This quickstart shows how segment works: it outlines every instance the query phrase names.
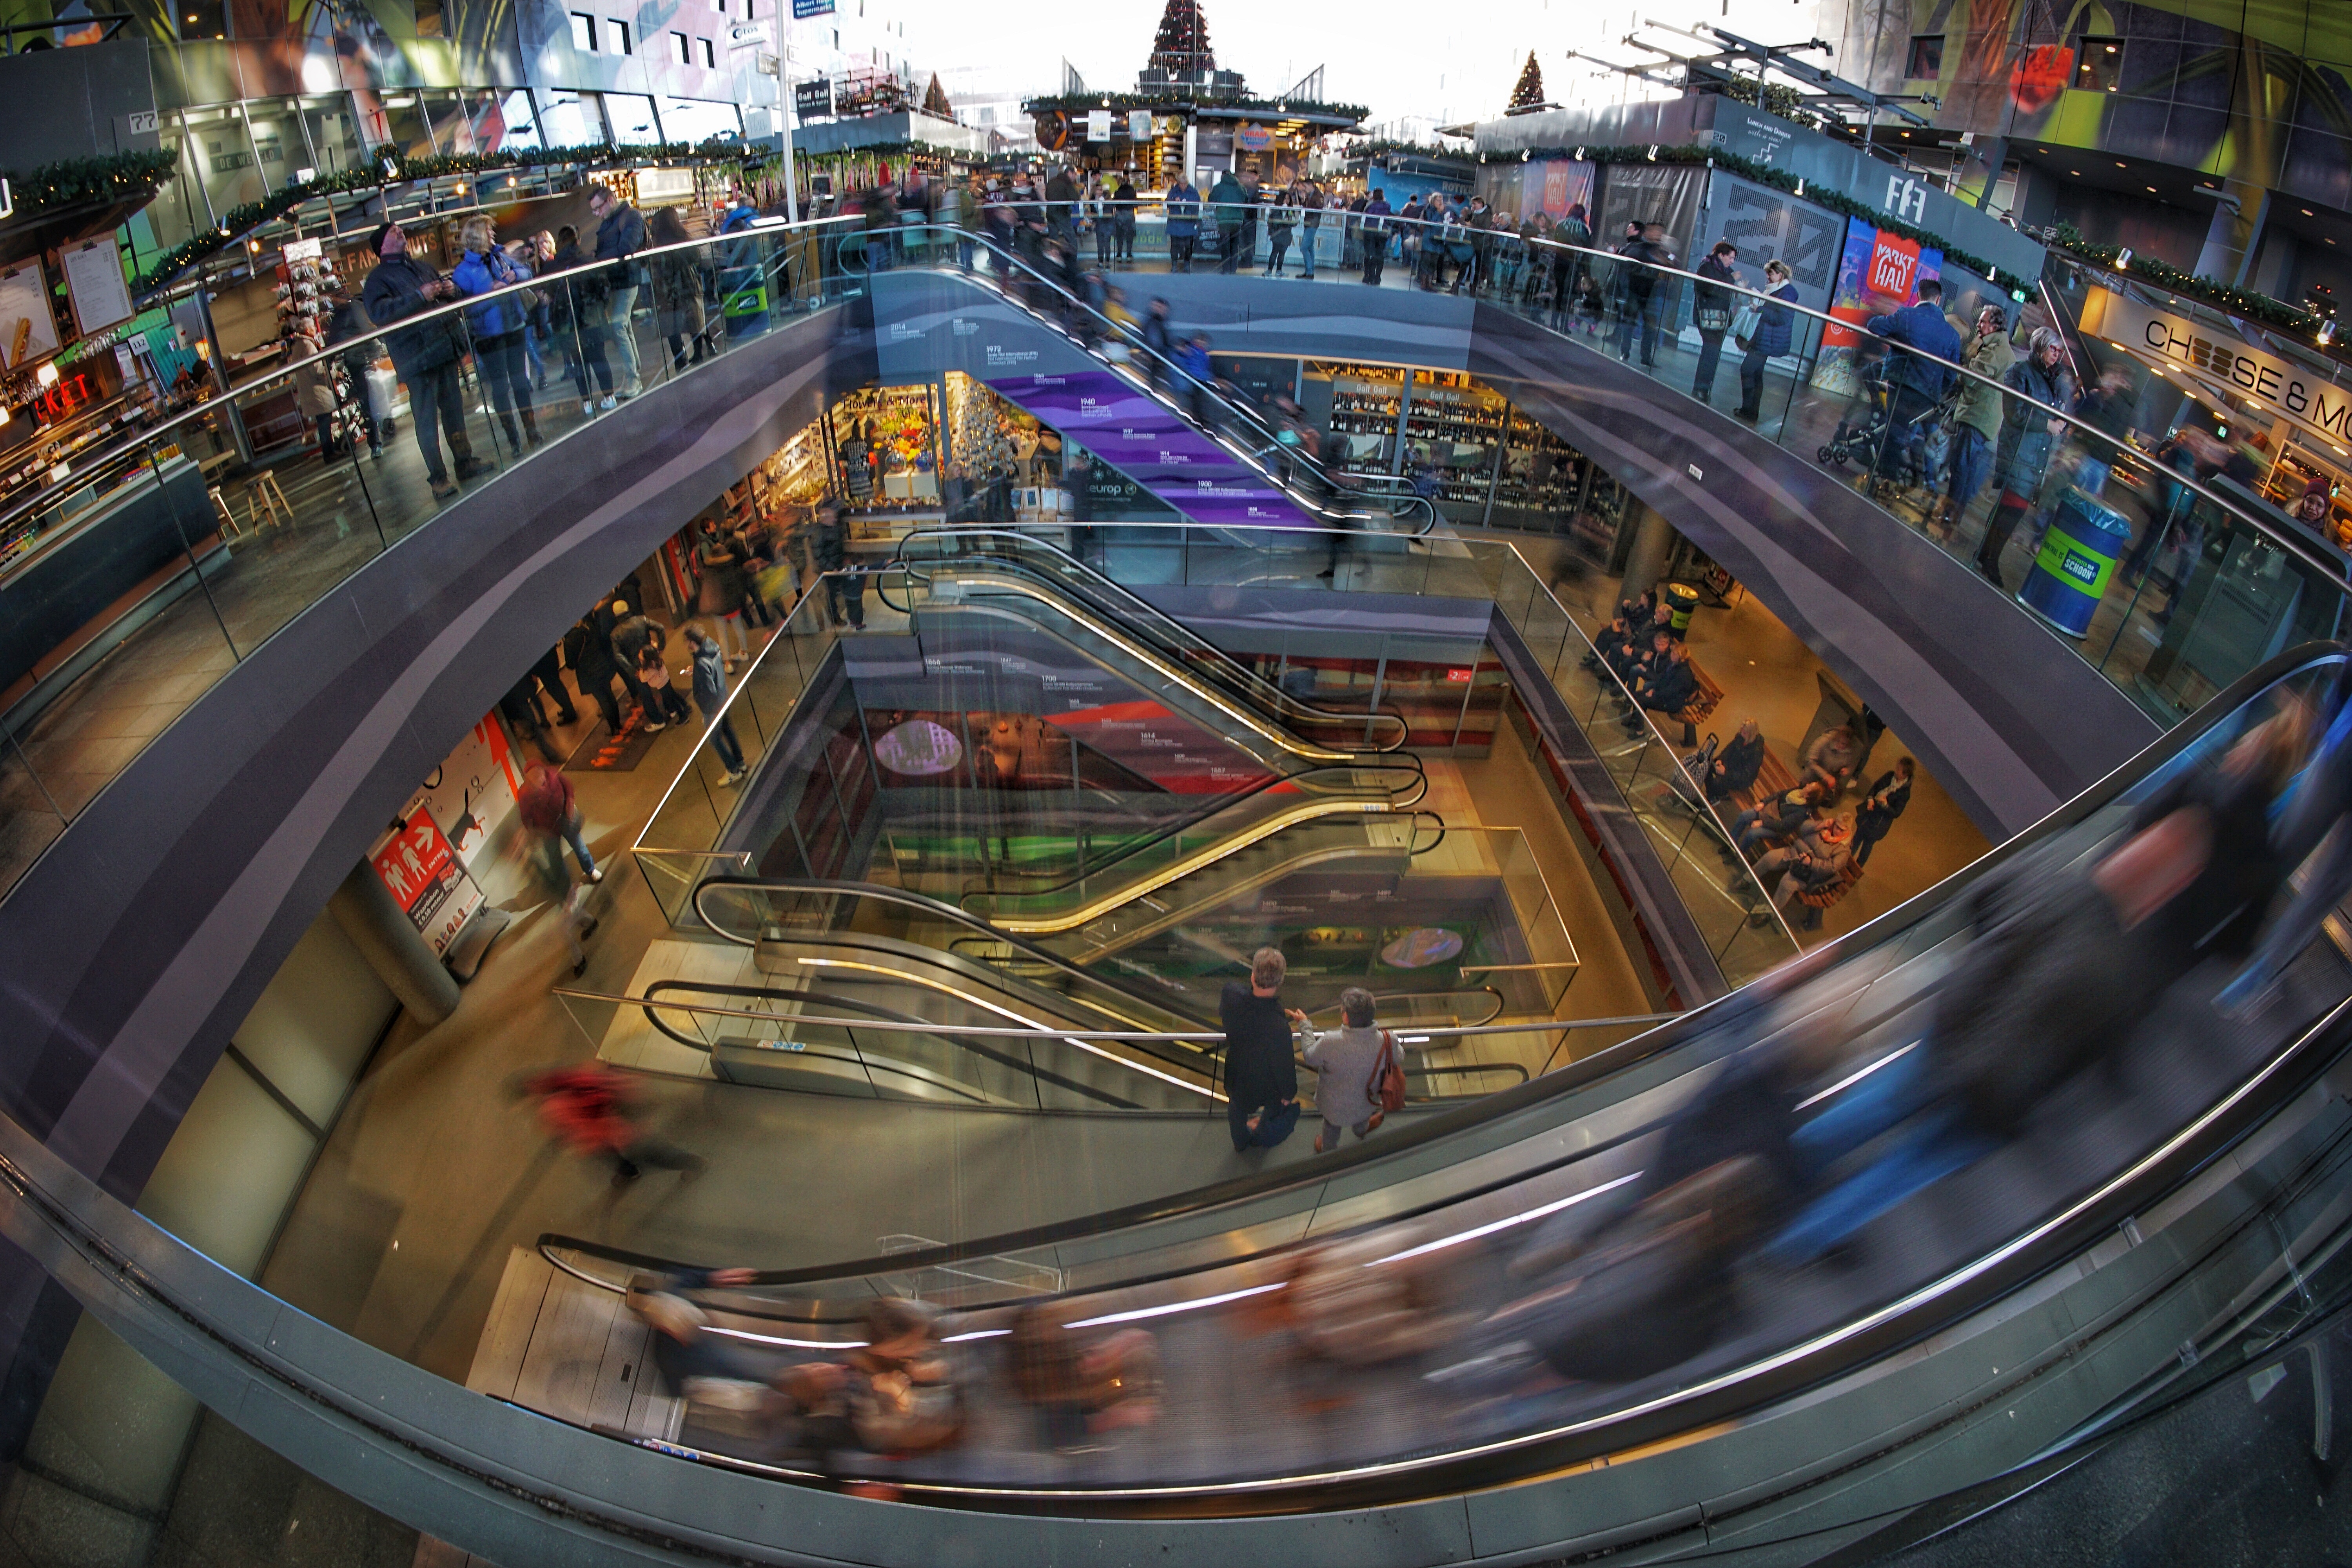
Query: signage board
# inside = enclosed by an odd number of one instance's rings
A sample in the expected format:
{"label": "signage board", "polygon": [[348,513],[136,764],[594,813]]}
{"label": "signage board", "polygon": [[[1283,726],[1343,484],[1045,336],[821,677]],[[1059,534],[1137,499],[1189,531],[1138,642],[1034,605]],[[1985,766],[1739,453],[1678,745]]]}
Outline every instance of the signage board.
{"label": "signage board", "polygon": [[835,0],[793,0],[793,16],[796,19],[807,19],[834,13],[835,9]]}
{"label": "signage board", "polygon": [[428,810],[412,813],[375,850],[370,859],[380,879],[436,955],[446,953],[450,942],[483,901],[483,896]]}
{"label": "signage board", "polygon": [[129,319],[134,312],[126,284],[121,256],[110,232],[105,236],[65,247],[61,258],[74,315],[82,334],[93,333]]}
{"label": "signage board", "polygon": [[1244,151],[1265,151],[1272,145],[1273,134],[1265,126],[1254,122],[1244,122],[1237,133],[1237,145]]}
{"label": "signage board", "polygon": [[1112,112],[1108,110],[1095,110],[1087,114],[1087,140],[1095,142],[1108,142],[1112,138]]}
{"label": "signage board", "polygon": [[60,344],[39,260],[35,258],[13,268],[0,271],[0,368],[17,369],[55,353]]}
{"label": "signage board", "polygon": [[2089,290],[2081,315],[2085,334],[2118,344],[2142,362],[2158,364],[2252,402],[2272,416],[2284,417],[2336,449],[2352,446],[2352,388],[2339,387],[2314,371],[2254,349],[2217,329],[2126,298],[2104,288]]}
{"label": "signage board", "polygon": [[1149,110],[1136,110],[1128,113],[1128,134],[1130,141],[1144,142],[1152,139],[1152,116]]}
{"label": "signage board", "polygon": [[832,82],[828,77],[796,84],[793,92],[796,117],[802,122],[832,118],[835,112],[832,93]]}

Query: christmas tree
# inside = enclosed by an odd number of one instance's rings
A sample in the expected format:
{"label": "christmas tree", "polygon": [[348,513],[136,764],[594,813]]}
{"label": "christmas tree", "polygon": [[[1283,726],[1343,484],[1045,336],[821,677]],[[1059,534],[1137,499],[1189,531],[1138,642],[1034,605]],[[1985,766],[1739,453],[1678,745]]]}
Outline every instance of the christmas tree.
{"label": "christmas tree", "polygon": [[1506,112],[1514,113],[1542,107],[1546,101],[1540,68],[1535,55],[1531,50],[1511,95]]}
{"label": "christmas tree", "polygon": [[1148,66],[1180,79],[1202,77],[1215,69],[1215,60],[1198,0],[1167,0]]}
{"label": "christmas tree", "polygon": [[942,120],[953,120],[954,116],[950,101],[937,75],[933,73],[922,102],[922,112]]}

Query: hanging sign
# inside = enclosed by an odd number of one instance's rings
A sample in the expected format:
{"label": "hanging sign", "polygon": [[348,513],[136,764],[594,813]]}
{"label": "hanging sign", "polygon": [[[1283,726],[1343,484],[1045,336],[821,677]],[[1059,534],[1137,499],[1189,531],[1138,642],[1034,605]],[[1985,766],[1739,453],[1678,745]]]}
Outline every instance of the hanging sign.
{"label": "hanging sign", "polygon": [[1149,110],[1129,110],[1128,117],[1128,135],[1132,142],[1146,142],[1152,138],[1152,117]]}
{"label": "hanging sign", "polygon": [[835,13],[835,0],[793,0],[793,15],[795,19],[806,19]]}
{"label": "hanging sign", "polygon": [[1087,140],[1096,142],[1108,142],[1112,138],[1112,112],[1108,110],[1090,110],[1087,116]]}
{"label": "hanging sign", "polygon": [[430,811],[421,810],[412,813],[370,858],[376,874],[436,955],[446,952],[450,942],[484,901],[482,892],[456,855]]}
{"label": "hanging sign", "polygon": [[1273,134],[1265,126],[1253,122],[1246,122],[1240,128],[1237,138],[1237,146],[1245,151],[1265,151],[1272,145]]}

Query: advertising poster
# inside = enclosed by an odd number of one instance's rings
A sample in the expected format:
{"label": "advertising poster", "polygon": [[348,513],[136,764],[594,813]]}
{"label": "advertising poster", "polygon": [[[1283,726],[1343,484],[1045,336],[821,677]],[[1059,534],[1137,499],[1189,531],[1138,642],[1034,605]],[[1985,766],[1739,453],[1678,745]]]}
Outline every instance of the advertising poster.
{"label": "advertising poster", "polygon": [[1823,343],[1813,378],[1814,386],[1848,395],[1858,395],[1861,390],[1858,363],[1870,319],[1916,301],[1918,281],[1924,277],[1941,278],[1942,252],[1856,219],[1850,220],[1830,308],[1834,323],[1824,330]]}
{"label": "advertising poster", "polygon": [[480,889],[467,871],[429,812],[417,811],[406,817],[398,830],[387,836],[370,858],[379,878],[436,955],[446,953],[451,942],[485,900]]}
{"label": "advertising poster", "polygon": [[0,272],[0,368],[15,370],[56,352],[60,343],[58,330],[51,311],[41,266],[37,258]]}

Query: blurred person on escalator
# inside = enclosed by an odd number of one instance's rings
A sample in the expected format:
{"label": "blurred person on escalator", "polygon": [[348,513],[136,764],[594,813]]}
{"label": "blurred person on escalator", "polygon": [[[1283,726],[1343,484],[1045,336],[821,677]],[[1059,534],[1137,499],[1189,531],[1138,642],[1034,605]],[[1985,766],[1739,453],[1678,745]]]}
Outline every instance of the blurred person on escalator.
{"label": "blurred person on escalator", "polygon": [[1175,355],[1175,367],[1192,419],[1204,429],[1213,432],[1217,424],[1213,401],[1216,380],[1210,352],[1211,341],[1206,333],[1195,332]]}
{"label": "blurred person on escalator", "polygon": [[835,627],[846,623],[852,630],[864,631],[863,577],[849,565],[846,528],[839,504],[828,500],[817,507],[811,542],[814,568],[822,575],[826,588],[828,613]]}
{"label": "blurred person on escalator", "polygon": [[1343,1128],[1360,1141],[1381,1126],[1386,1114],[1380,1098],[1380,1081],[1390,1063],[1401,1060],[1393,1034],[1375,1025],[1375,998],[1361,986],[1349,986],[1339,996],[1342,1027],[1328,1031],[1308,1029],[1304,1013],[1291,1015],[1305,1035],[1304,1060],[1317,1071],[1317,1105],[1323,1122],[1313,1145],[1318,1154],[1339,1149]]}
{"label": "blurred person on escalator", "polygon": [[1224,1072],[1230,1132],[1235,1152],[1280,1144],[1295,1129],[1299,1114],[1292,1026],[1305,1026],[1305,1015],[1283,1007],[1278,997],[1286,973],[1286,959],[1278,948],[1263,947],[1253,955],[1248,979],[1227,982],[1220,998],[1220,1016],[1225,1037]]}
{"label": "blurred person on escalator", "polygon": [[[911,1455],[953,1444],[965,1427],[966,1407],[954,1360],[940,1340],[935,1310],[919,1301],[879,1297],[864,1302],[859,1312],[866,1342],[847,1345],[836,1358],[802,1363],[777,1374],[774,1384],[797,1406],[800,1444],[830,1470],[836,1454]],[[850,1489],[879,1498],[896,1494],[887,1483],[860,1482]]]}

